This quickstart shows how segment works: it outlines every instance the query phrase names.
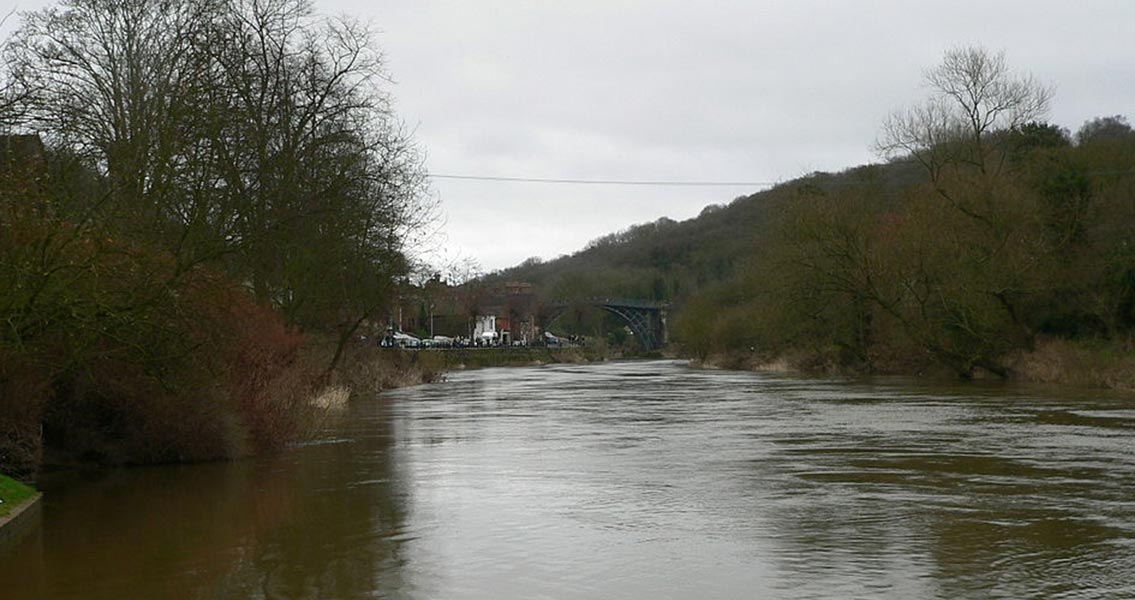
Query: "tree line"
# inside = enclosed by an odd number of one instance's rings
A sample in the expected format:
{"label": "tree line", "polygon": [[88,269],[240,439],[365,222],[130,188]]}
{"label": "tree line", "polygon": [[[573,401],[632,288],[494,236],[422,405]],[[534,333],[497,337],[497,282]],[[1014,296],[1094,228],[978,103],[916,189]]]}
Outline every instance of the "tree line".
{"label": "tree line", "polygon": [[[836,173],[814,173],[758,193],[706,208],[697,218],[679,222],[663,218],[602,237],[576,253],[546,262],[534,259],[487,278],[533,281],[545,297],[558,300],[610,296],[665,300],[671,304],[671,338],[687,354],[738,366],[785,361],[800,369],[860,372],[946,372],[965,377],[991,374],[1135,388],[1135,365],[1129,363],[1135,317],[1135,134],[1123,115],[1091,118],[1073,133],[1046,120],[1053,88],[1012,69],[1003,55],[970,46],[947,51],[941,63],[924,73],[929,94],[922,103],[895,112],[882,123],[875,147],[882,161]],[[579,313],[573,321],[582,334],[602,330],[601,315]]]}
{"label": "tree line", "polygon": [[[317,383],[326,380],[359,327],[384,311],[398,282],[410,273],[413,249],[429,231],[436,211],[422,165],[423,155],[392,109],[381,53],[368,26],[353,20],[324,18],[305,0],[69,0],[28,15],[3,46],[0,124],[11,143],[0,174],[0,468],[30,469],[44,447],[74,457],[121,461],[177,460],[223,456],[286,443],[299,434],[306,396]],[[317,361],[303,350],[306,332],[333,341]],[[43,141],[41,151],[16,151],[28,133]]]}

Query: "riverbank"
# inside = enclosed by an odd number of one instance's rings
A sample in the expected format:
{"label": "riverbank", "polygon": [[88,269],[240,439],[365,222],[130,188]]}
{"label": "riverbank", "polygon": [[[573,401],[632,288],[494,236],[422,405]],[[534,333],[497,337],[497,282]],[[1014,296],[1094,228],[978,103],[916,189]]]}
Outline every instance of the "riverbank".
{"label": "riverbank", "polygon": [[24,502],[36,496],[37,494],[36,490],[20,482],[0,474],[0,519],[10,516],[12,512]]}
{"label": "riverbank", "polygon": [[604,361],[622,356],[600,346],[588,346],[557,348],[541,347],[505,347],[450,349],[395,349],[361,346],[350,350],[332,378],[332,385],[349,393],[377,393],[385,390],[433,382],[443,377],[446,372],[469,369],[514,366],[533,366],[562,363],[573,364]]}
{"label": "riverbank", "polygon": [[1009,359],[1009,363],[1014,379],[1025,381],[1087,387],[1105,388],[1135,393],[1135,353],[1129,344],[1098,342],[1073,342],[1065,340],[1054,339],[1040,341],[1032,351],[1019,353]]}
{"label": "riverbank", "polygon": [[0,473],[0,546],[21,536],[33,526],[38,512],[40,499],[42,495],[32,488]]}
{"label": "riverbank", "polygon": [[[1057,339],[1042,339],[1037,342],[1032,350],[1016,352],[1005,358],[1006,375],[1002,377],[980,369],[975,370],[974,379],[998,378],[1033,383],[1045,383],[1075,387],[1108,389],[1135,393],[1135,352],[1125,344],[1110,342],[1079,342]],[[872,369],[841,365],[829,360],[825,360],[817,353],[801,352],[771,356],[752,351],[734,351],[711,354],[701,358],[691,358],[691,366],[708,369],[741,370],[784,373],[861,375],[872,374],[903,375],[937,378],[956,378],[957,374],[928,361],[914,362],[888,361],[884,366],[877,365]]]}
{"label": "riverbank", "polygon": [[[44,416],[37,414],[20,425],[28,441],[21,446],[5,439],[9,446],[34,448],[19,460],[11,459],[13,449],[0,444],[0,468],[26,480],[33,480],[41,466],[153,464],[231,459],[286,448],[319,429],[329,409],[341,407],[352,394],[368,394],[436,381],[449,371],[486,367],[593,362],[617,355],[600,346],[559,348],[525,347],[402,350],[360,344],[347,349],[337,367],[324,378],[316,377],[321,365],[327,364],[333,351],[332,341],[315,339],[301,346],[297,341],[283,354],[259,347],[235,367],[222,373],[233,394],[217,394],[214,386],[202,385],[184,388],[176,398],[186,402],[169,404],[163,395],[144,403],[127,394],[106,394],[100,405],[87,396],[77,395],[75,410],[65,413],[67,426],[43,427]],[[96,415],[126,415],[103,423]],[[44,437],[44,431],[55,434],[53,443]],[[11,417],[11,413],[0,412],[0,417]]]}
{"label": "riverbank", "polygon": [[447,370],[512,366],[534,366],[563,363],[574,364],[605,361],[613,356],[604,348],[591,346],[575,346],[562,348],[540,347],[510,347],[434,350],[421,351],[436,355]]}

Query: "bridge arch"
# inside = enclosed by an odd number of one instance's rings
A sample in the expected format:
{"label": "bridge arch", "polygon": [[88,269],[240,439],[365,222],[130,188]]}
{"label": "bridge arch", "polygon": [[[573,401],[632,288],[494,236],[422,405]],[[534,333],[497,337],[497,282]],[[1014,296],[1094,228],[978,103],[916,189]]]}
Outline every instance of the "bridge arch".
{"label": "bridge arch", "polygon": [[[667,342],[666,315],[668,304],[660,302],[632,299],[593,298],[586,303],[600,308],[618,317],[629,327],[646,351],[661,349]],[[565,311],[570,303],[562,301],[552,304],[552,314],[545,327],[546,328],[556,321]]]}

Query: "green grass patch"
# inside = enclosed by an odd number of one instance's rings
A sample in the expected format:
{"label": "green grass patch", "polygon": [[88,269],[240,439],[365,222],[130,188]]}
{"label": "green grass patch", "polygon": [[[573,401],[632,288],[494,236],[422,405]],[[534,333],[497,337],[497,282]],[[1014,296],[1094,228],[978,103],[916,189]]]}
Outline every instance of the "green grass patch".
{"label": "green grass patch", "polygon": [[8,515],[11,510],[36,494],[36,492],[33,488],[0,474],[0,500],[4,500],[0,505],[0,517],[4,517]]}

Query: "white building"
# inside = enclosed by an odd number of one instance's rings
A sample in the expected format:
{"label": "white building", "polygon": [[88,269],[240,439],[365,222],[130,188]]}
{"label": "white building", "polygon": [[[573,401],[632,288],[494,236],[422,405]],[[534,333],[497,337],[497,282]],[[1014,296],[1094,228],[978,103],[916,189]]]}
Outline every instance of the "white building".
{"label": "white building", "polygon": [[488,343],[495,343],[498,338],[498,333],[496,325],[496,316],[492,315],[479,315],[474,319],[473,341],[480,341]]}

